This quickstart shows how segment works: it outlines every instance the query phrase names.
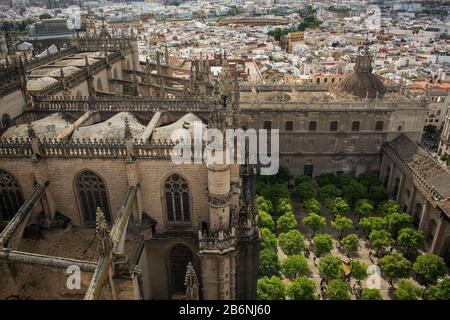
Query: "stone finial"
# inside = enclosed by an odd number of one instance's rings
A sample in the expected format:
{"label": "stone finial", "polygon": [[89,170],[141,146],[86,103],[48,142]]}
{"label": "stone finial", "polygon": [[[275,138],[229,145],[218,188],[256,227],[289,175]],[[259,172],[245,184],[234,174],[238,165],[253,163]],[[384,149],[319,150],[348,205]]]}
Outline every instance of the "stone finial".
{"label": "stone finial", "polygon": [[127,140],[132,138],[132,135],[129,123],[128,117],[125,117],[125,139],[127,139]]}
{"label": "stone finial", "polygon": [[85,67],[89,67],[89,61],[87,55],[85,57]]}
{"label": "stone finial", "polygon": [[35,131],[33,127],[32,128],[32,124],[30,121],[28,124],[28,135],[30,139],[36,138],[37,136]]}
{"label": "stone finial", "polygon": [[96,213],[96,231],[97,247],[97,251],[100,256],[108,256],[112,250],[112,242],[105,217],[101,209],[98,206]]}
{"label": "stone finial", "polygon": [[189,261],[187,268],[184,285],[185,285],[186,289],[186,300],[199,300],[199,282],[194,268],[191,261],[190,263]]}

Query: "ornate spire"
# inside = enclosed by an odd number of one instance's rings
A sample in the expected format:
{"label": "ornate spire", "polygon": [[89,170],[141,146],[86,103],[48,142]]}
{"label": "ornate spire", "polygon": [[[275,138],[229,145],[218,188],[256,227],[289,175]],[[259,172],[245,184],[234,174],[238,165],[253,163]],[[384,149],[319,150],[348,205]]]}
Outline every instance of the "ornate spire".
{"label": "ornate spire", "polygon": [[125,117],[125,139],[127,139],[127,140],[132,138],[132,135],[129,123],[128,117]]}
{"label": "ornate spire", "polygon": [[191,262],[189,262],[187,268],[184,285],[185,285],[186,289],[186,300],[199,300],[199,284],[197,276],[193,266]]}
{"label": "ornate spire", "polygon": [[101,209],[98,206],[96,213],[96,229],[97,247],[97,251],[100,256],[108,256],[112,250],[112,242],[105,217]]}

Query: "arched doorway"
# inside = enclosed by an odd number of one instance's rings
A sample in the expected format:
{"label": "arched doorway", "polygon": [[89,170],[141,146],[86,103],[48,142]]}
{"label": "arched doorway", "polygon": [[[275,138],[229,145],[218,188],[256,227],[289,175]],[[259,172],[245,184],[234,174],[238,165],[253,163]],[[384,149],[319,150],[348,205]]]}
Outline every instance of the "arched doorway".
{"label": "arched doorway", "polygon": [[393,188],[392,195],[394,199],[397,197],[399,189],[400,179],[397,177],[394,182]]}
{"label": "arched doorway", "polygon": [[383,184],[386,188],[388,187],[389,179],[391,171],[391,168],[388,166],[386,170],[386,172],[383,180]]}
{"label": "arched doorway", "polygon": [[181,244],[178,244],[171,248],[169,255],[170,275],[170,280],[171,296],[180,296],[185,294],[185,287],[184,283],[187,267],[190,261],[194,264],[192,251],[186,246]]}
{"label": "arched doorway", "polygon": [[9,221],[17,212],[22,205],[24,201],[22,192],[18,183],[15,177],[5,171],[0,169],[0,221]]}
{"label": "arched doorway", "polygon": [[96,211],[98,206],[102,210],[108,223],[111,223],[111,218],[108,195],[105,183],[102,178],[92,171],[88,170],[85,170],[77,175],[75,182],[79,200],[79,206],[83,218],[83,222],[87,224],[95,224],[96,218]]}
{"label": "arched doorway", "polygon": [[412,222],[414,227],[417,228],[418,228],[420,223],[421,217],[422,212],[423,208],[421,203],[416,203],[413,214],[413,222]]}
{"label": "arched doorway", "polygon": [[2,119],[2,127],[6,129],[10,127],[11,125],[11,119],[9,114],[8,113],[4,113],[6,114],[3,114]]}
{"label": "arched doorway", "polygon": [[97,90],[99,91],[103,91],[103,88],[101,79],[99,78],[97,81]]}
{"label": "arched doorway", "polygon": [[437,223],[432,219],[430,219],[427,226],[425,234],[425,239],[426,237],[427,244],[431,246],[431,245],[433,241],[437,226]]}

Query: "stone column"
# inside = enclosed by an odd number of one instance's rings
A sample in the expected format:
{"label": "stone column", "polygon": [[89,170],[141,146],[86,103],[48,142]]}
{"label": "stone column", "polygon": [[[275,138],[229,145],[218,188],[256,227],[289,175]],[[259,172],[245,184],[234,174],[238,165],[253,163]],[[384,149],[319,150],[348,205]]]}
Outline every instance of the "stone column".
{"label": "stone column", "polygon": [[408,207],[408,211],[407,213],[411,214],[410,215],[414,214],[414,209],[415,199],[417,191],[417,189],[413,184],[413,188],[410,197]]}
{"label": "stone column", "polygon": [[435,254],[439,254],[439,250],[440,248],[439,243],[440,245],[445,229],[445,222],[442,216],[441,216],[439,220],[437,225],[436,230],[432,243],[430,250],[430,252],[434,253]]}
{"label": "stone column", "polygon": [[428,202],[426,202],[422,204],[422,211],[421,215],[418,229],[422,231],[424,231],[425,223],[425,218],[428,212],[428,208],[429,206]]}
{"label": "stone column", "polygon": [[405,176],[402,172],[401,174],[398,188],[398,191],[396,197],[396,201],[399,202],[400,202],[400,200],[402,195],[404,184]]}

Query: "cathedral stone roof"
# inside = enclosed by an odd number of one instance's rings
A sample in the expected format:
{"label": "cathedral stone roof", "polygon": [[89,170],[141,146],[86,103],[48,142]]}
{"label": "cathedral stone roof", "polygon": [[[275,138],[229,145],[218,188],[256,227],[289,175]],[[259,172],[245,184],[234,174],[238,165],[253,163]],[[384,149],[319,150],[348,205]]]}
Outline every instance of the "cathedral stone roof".
{"label": "cathedral stone roof", "polygon": [[450,174],[431,156],[422,148],[405,135],[402,135],[389,143],[389,146],[395,151],[398,157],[416,173],[430,186],[445,199],[450,197]]}
{"label": "cathedral stone roof", "polygon": [[159,127],[154,130],[151,137],[151,140],[159,141],[172,141],[172,134],[178,129],[184,129],[188,130],[191,138],[195,137],[194,136],[194,123],[196,122],[202,125],[202,133],[206,128],[206,126],[200,117],[192,113],[188,113],[173,123],[168,125]]}
{"label": "cathedral stone roof", "polygon": [[370,99],[382,98],[386,92],[386,89],[380,77],[376,74],[372,73],[372,62],[373,58],[366,47],[359,54],[356,58],[356,61],[354,71],[346,76],[331,89],[332,94],[337,98],[341,98],[350,97],[363,99],[367,98]]}

